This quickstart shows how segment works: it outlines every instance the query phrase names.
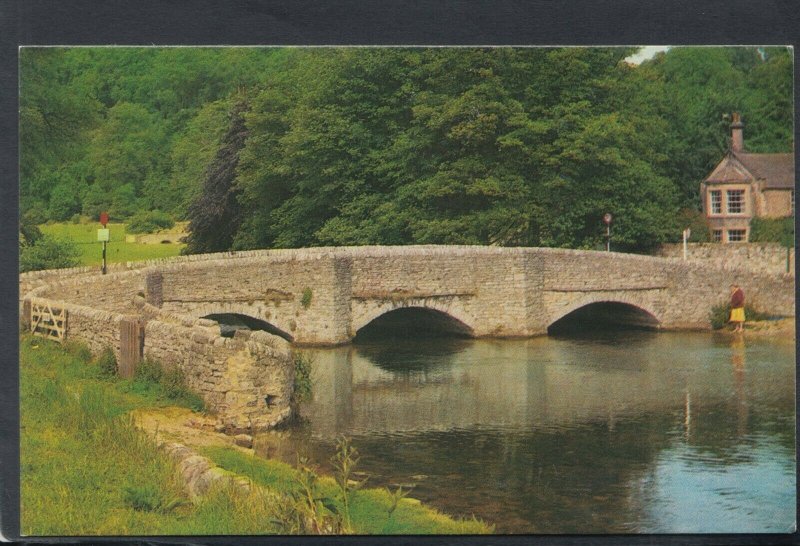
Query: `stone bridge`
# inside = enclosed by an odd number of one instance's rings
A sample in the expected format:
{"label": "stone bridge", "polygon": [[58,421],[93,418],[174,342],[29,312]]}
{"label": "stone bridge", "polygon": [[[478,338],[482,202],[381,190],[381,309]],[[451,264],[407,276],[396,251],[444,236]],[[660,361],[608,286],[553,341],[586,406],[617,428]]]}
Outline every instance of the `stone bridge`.
{"label": "stone bridge", "polygon": [[[21,275],[20,284],[22,299],[51,301],[69,310],[68,335],[86,341],[95,351],[108,344],[119,353],[121,322],[139,320],[144,328],[143,354],[183,368],[192,386],[236,428],[249,428],[243,422],[268,427],[289,414],[292,374],[290,345],[334,345],[347,343],[374,320],[407,314],[412,322],[473,337],[520,337],[544,334],[562,318],[594,308],[606,311],[601,320],[633,323],[661,329],[708,329],[710,308],[727,300],[730,282],[740,283],[753,307],[777,315],[794,316],[794,277],[715,267],[675,259],[616,253],[542,248],[511,248],[468,246],[374,246],[252,251],[203,255],[112,266],[108,275],[100,276],[96,270],[80,269]],[[223,338],[217,320],[235,316],[271,334],[239,332],[232,338]]]}
{"label": "stone bridge", "polygon": [[191,263],[166,264],[145,270],[144,297],[149,303],[166,311],[197,317],[234,314],[257,318],[274,327],[276,333],[297,344],[330,345],[350,342],[361,329],[380,316],[402,308],[424,308],[453,319],[456,330],[474,337],[514,337],[544,334],[553,323],[572,312],[592,304],[615,302],[631,309],[630,318],[660,328],[708,328],[710,307],[727,300],[731,281],[743,285],[750,303],[780,315],[794,315],[794,287],[792,279],[778,276],[738,274],[667,259],[627,254],[536,248],[410,246],[313,249],[256,254],[232,259],[225,256]]}

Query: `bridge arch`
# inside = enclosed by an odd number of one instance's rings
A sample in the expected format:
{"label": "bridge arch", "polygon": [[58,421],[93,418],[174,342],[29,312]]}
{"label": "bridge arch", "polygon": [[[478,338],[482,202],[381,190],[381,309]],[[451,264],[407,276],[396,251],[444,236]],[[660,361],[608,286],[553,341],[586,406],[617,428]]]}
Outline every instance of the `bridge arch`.
{"label": "bridge arch", "polygon": [[232,337],[236,330],[242,329],[249,330],[260,330],[282,338],[289,342],[293,342],[294,338],[291,334],[264,320],[247,314],[232,312],[209,313],[201,318],[213,320],[219,323],[222,337]]}
{"label": "bridge arch", "polygon": [[399,306],[395,305],[390,307],[382,306],[365,315],[354,325],[352,330],[353,338],[367,338],[375,336],[379,330],[392,334],[426,335],[436,333],[458,337],[475,337],[475,333],[472,327],[465,321],[447,308],[440,308],[434,305],[408,304]]}
{"label": "bridge arch", "polygon": [[612,328],[616,327],[629,328],[658,329],[662,322],[650,306],[632,298],[608,297],[591,297],[572,304],[561,310],[556,316],[551,318],[547,327],[547,333],[551,334],[588,327],[593,328]]}

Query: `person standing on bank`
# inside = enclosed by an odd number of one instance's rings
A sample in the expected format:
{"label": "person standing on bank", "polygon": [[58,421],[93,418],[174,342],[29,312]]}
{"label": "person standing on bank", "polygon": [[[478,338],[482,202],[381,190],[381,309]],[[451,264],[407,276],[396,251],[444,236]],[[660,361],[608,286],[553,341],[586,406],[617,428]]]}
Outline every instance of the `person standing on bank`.
{"label": "person standing on bank", "polygon": [[745,321],[744,303],[745,299],[744,290],[736,284],[731,284],[731,297],[730,302],[731,312],[729,321],[735,325],[734,332],[743,332],[743,325]]}

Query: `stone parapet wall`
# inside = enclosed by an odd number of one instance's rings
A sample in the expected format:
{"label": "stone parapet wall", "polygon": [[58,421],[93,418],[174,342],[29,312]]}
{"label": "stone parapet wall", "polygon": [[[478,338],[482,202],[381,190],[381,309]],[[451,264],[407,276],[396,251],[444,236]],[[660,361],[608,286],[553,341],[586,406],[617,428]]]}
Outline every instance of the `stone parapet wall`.
{"label": "stone parapet wall", "polygon": [[73,303],[128,313],[135,298],[142,296],[152,305],[151,315],[168,314],[197,318],[214,314],[237,313],[265,320],[292,341],[303,344],[337,344],[349,341],[361,327],[382,314],[401,307],[423,307],[440,311],[466,324],[476,336],[526,336],[544,333],[551,323],[580,306],[606,301],[615,301],[639,307],[654,315],[664,327],[707,327],[710,307],[726,300],[729,283],[735,281],[744,287],[750,301],[769,313],[794,315],[794,277],[721,266],[717,262],[603,252],[544,248],[511,248],[468,246],[407,246],[403,247],[344,247],[255,251],[183,257],[103,276],[76,276],[33,291],[35,295],[60,298]]}
{"label": "stone parapet wall", "polygon": [[[120,323],[126,319],[145,317],[143,357],[160,362],[164,367],[180,369],[189,388],[200,396],[228,432],[265,430],[273,427],[291,415],[291,401],[294,378],[294,363],[290,345],[278,337],[262,332],[237,332],[234,338],[221,338],[217,323],[158,312],[154,314],[163,320],[145,318],[154,315],[152,308],[146,309],[141,301],[137,307],[144,312],[137,315],[127,315],[68,302],[28,295],[25,301],[32,303],[47,303],[56,308],[64,308],[67,312],[66,340],[75,340],[85,343],[95,356],[107,348],[112,349],[118,362],[120,358]],[[43,286],[36,291],[52,290],[52,286]],[[29,324],[29,318],[23,316],[23,323]]]}
{"label": "stone parapet wall", "polygon": [[[778,243],[733,243],[729,244],[711,243],[688,243],[687,248],[687,260],[725,269],[741,269],[751,271],[781,275],[786,274],[787,258],[787,249]],[[656,256],[683,259],[683,244],[664,244],[656,252]],[[792,247],[789,251],[789,274],[794,275],[795,269],[795,251]]]}
{"label": "stone parapet wall", "polygon": [[[67,311],[67,324],[66,339],[84,342],[95,356],[99,355],[105,348],[111,348],[118,360],[120,356],[119,350],[120,340],[120,322],[124,319],[125,315],[104,310],[62,301],[32,296],[27,296],[27,302],[45,304],[49,303],[53,307],[62,308]],[[29,324],[29,317],[22,316],[22,321],[25,325]]]}

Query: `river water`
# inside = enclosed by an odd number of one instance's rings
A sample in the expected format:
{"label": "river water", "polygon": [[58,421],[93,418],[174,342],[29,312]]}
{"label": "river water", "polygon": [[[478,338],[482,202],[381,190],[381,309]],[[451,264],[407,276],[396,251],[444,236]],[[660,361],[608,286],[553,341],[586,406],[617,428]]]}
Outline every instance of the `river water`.
{"label": "river water", "polygon": [[623,331],[568,337],[542,337],[524,340],[465,340],[461,339],[381,340],[338,348],[308,350],[312,357],[313,399],[302,406],[303,422],[289,431],[259,439],[259,453],[295,463],[298,452],[328,471],[337,436],[347,435],[361,454],[359,469],[369,474],[369,486],[414,486],[411,495],[453,516],[476,516],[494,524],[498,533],[622,533],[789,532],[795,526],[795,348],[793,340],[761,340],[704,333],[674,333]]}

